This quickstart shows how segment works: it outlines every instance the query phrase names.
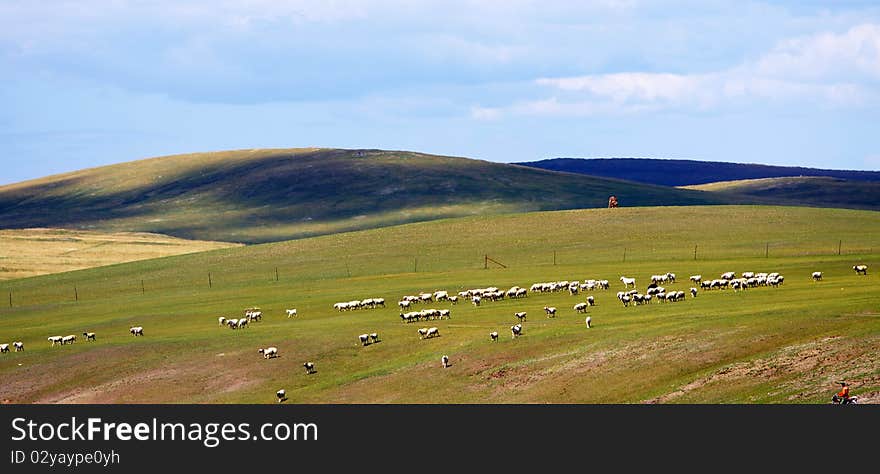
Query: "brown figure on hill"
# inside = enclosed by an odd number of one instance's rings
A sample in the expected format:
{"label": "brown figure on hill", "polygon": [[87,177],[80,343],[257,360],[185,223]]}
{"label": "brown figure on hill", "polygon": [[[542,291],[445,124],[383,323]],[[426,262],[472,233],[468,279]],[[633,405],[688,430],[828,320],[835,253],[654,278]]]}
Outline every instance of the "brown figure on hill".
{"label": "brown figure on hill", "polygon": [[618,202],[616,196],[613,195],[609,197],[608,204],[608,208],[614,208],[618,207]]}

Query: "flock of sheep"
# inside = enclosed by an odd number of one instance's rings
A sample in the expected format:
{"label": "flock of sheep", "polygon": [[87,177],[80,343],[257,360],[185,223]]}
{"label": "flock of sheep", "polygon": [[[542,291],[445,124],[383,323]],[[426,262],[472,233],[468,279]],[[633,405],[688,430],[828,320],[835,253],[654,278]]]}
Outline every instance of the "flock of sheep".
{"label": "flock of sheep", "polygon": [[[566,291],[571,295],[578,295],[580,291],[605,290],[609,288],[608,280],[587,279],[582,282],[566,280],[551,282],[533,283],[528,291],[524,287],[514,286],[505,291],[492,287],[464,290],[453,296],[443,290],[403,296],[398,303],[401,320],[405,323],[420,321],[449,319],[452,312],[448,309],[426,309],[402,312],[413,305],[445,301],[456,305],[458,298],[468,298],[477,307],[484,301],[526,298],[529,292],[541,293]],[[649,303],[653,300],[660,302],[672,302],[685,300],[685,291],[668,291],[659,284],[675,283],[675,273],[651,275],[651,282],[643,293],[635,289],[636,278],[621,276],[620,280],[625,289],[633,286],[632,290],[617,292],[617,298],[626,306],[637,306]],[[688,279],[703,290],[722,290],[728,288],[739,291],[760,286],[770,286],[777,287],[783,283],[784,277],[778,273],[743,272],[738,278],[735,272],[724,272],[716,279],[704,280],[701,275],[692,275]],[[246,328],[250,322],[262,321],[262,311],[258,308],[247,308],[242,318],[218,318],[219,326],[234,329]],[[333,308],[339,311],[384,307],[386,301],[382,298],[370,298],[333,304]],[[515,339],[523,334],[523,325],[527,317],[527,311],[516,311],[513,316],[519,321],[510,327],[511,337]],[[47,338],[52,346],[74,344],[78,338],[75,334],[64,336],[51,336]],[[590,294],[585,301],[576,303],[572,308],[577,314],[586,314],[588,308],[596,304],[595,298]],[[379,342],[379,333],[373,332],[358,335],[358,340],[362,347]],[[440,336],[439,327],[418,328],[419,339],[429,339]],[[271,346],[257,350],[264,359],[278,358],[278,347]],[[310,361],[303,363],[307,374],[316,374],[315,363]],[[144,336],[143,326],[132,326],[129,330],[133,336]],[[557,307],[545,306],[544,311],[548,318],[556,317]],[[859,264],[852,267],[857,274],[867,275],[867,265]],[[24,350],[23,341],[14,341],[12,345],[16,353]],[[279,403],[287,400],[285,390],[281,389],[276,393]],[[95,332],[82,332],[87,341],[96,341]],[[448,355],[442,355],[440,364],[445,368],[450,367]],[[816,281],[822,281],[823,272],[817,271],[812,273],[811,278]],[[288,318],[297,316],[297,309],[285,309]],[[0,353],[10,352],[10,344],[0,344]],[[489,335],[491,341],[497,341],[499,333],[493,330]],[[584,321],[587,328],[591,328],[592,319],[588,315]],[[698,291],[696,287],[690,287],[690,295],[695,298]]]}

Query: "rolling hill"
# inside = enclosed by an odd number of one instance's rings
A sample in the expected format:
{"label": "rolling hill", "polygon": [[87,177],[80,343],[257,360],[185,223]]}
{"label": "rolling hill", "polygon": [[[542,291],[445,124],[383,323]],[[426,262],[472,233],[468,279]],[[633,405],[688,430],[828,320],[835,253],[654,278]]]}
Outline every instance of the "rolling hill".
{"label": "rolling hill", "polygon": [[250,243],[276,241],[448,217],[547,210],[606,207],[608,195],[616,194],[624,206],[717,204],[729,202],[727,197],[707,193],[536,169],[522,166],[401,151],[324,149],[258,149],[168,156],[88,169],[0,187],[0,228],[49,227],[106,231],[151,232],[191,239]]}
{"label": "rolling hill", "polygon": [[[880,400],[880,295],[876,292],[880,221],[872,211],[764,206],[685,206],[579,210],[464,217],[175,256],[78,271],[0,282],[0,342],[23,341],[27,351],[0,354],[0,401],[20,403],[275,403],[275,391],[285,387],[290,403],[824,403],[837,388],[834,381],[845,377],[862,403]],[[592,329],[572,307],[588,294],[531,293],[525,298],[473,304],[440,302],[419,306],[451,309],[451,318],[403,324],[396,302],[401,296],[426,291],[509,286],[590,278],[611,280],[611,289],[593,291],[597,305],[589,309]],[[692,274],[715,279],[723,271],[781,271],[786,282],[778,287],[702,291],[681,301],[624,307],[615,297],[621,275],[633,276],[642,291],[653,273],[675,272],[679,280],[664,287],[687,292]],[[263,309],[263,320],[233,331],[218,324],[218,316],[239,318],[252,305]],[[333,302],[385,297],[387,307],[343,312],[333,310]],[[97,340],[52,347],[47,336],[96,332]],[[515,311],[528,311],[522,337],[510,337]],[[438,326],[441,337],[421,340],[417,328]],[[381,342],[362,347],[357,335],[378,332]],[[280,357],[265,361],[256,349],[277,346]],[[850,266],[862,262],[872,268],[865,276],[854,274]],[[507,265],[484,268],[484,253]],[[306,376],[302,363],[313,360],[318,373]],[[128,330],[131,325],[144,326],[144,337],[133,337]],[[559,307],[556,318],[545,317],[543,306]],[[449,354],[451,368],[440,368],[440,354]],[[297,318],[286,318],[285,308],[298,308]],[[825,272],[821,282],[809,278],[816,269]],[[502,337],[491,343],[488,332],[497,330]]]}
{"label": "rolling hill", "polygon": [[594,176],[629,180],[637,182],[669,186],[684,186],[726,181],[780,177],[813,176],[824,176],[856,181],[880,182],[880,171],[838,170],[737,163],[668,159],[612,158],[581,159],[577,158],[557,158],[517,164],[543,169],[582,174]]}
{"label": "rolling hill", "polygon": [[699,190],[725,195],[733,199],[753,200],[760,203],[786,205],[804,205],[818,207],[835,207],[855,209],[880,210],[880,182],[870,181],[854,181],[831,177],[812,177],[802,176],[796,177],[768,178],[719,182],[687,186],[681,188]]}

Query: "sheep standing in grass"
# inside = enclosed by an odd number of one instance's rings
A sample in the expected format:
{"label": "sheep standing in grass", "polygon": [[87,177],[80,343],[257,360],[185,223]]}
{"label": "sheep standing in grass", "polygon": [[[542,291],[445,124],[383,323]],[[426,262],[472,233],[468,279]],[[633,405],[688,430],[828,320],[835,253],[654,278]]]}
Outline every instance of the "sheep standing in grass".
{"label": "sheep standing in grass", "polygon": [[243,318],[238,320],[237,327],[239,329],[247,327],[249,327],[249,320]]}
{"label": "sheep standing in grass", "polygon": [[94,341],[96,340],[96,336],[94,332],[84,332],[83,335],[86,339],[88,341]]}
{"label": "sheep standing in grass", "polygon": [[310,362],[305,362],[303,365],[305,369],[307,374],[313,374],[316,372],[314,363]]}
{"label": "sheep standing in grass", "polygon": [[439,336],[439,329],[436,327],[429,327],[425,336],[427,338],[436,337],[434,336]]}
{"label": "sheep standing in grass", "polygon": [[9,344],[7,343],[5,344],[0,344],[0,353],[8,353],[9,351]]}
{"label": "sheep standing in grass", "polygon": [[220,316],[218,319],[219,326],[223,326],[226,325],[227,320],[225,319],[227,318]]}
{"label": "sheep standing in grass", "polygon": [[557,309],[558,308],[552,307],[544,307],[544,310],[547,315],[548,319],[550,317],[555,317]]}
{"label": "sheep standing in grass", "polygon": [[258,350],[258,353],[262,354],[265,359],[273,358],[277,357],[278,350],[277,348],[273,346],[274,347],[269,347],[264,349],[262,348]]}
{"label": "sheep standing in grass", "polygon": [[585,323],[587,328],[591,328],[591,317],[589,316],[588,315],[585,319]]}
{"label": "sheep standing in grass", "polygon": [[130,333],[135,336],[143,336],[143,327],[139,326],[134,326],[136,327],[130,327]]}
{"label": "sheep standing in grass", "polygon": [[297,309],[293,308],[295,309],[286,309],[287,318],[289,318],[297,316]]}
{"label": "sheep standing in grass", "polygon": [[511,326],[511,328],[512,338],[516,338],[517,336],[521,335],[522,331],[522,326],[521,324],[517,324],[513,326]]}
{"label": "sheep standing in grass", "polygon": [[693,298],[697,296],[697,288],[692,287],[690,288],[690,292]]}
{"label": "sheep standing in grass", "polygon": [[595,305],[595,301],[593,296],[591,295],[587,297],[586,301],[589,306],[593,306]]}
{"label": "sheep standing in grass", "polygon": [[822,272],[816,271],[818,272],[813,272],[811,276],[814,281],[818,281],[822,280]]}
{"label": "sheep standing in grass", "polygon": [[868,275],[867,274],[867,265],[861,264],[852,267],[854,271],[858,274]]}
{"label": "sheep standing in grass", "polygon": [[518,320],[518,321],[522,322],[526,321],[527,313],[528,312],[517,312],[513,314]]}
{"label": "sheep standing in grass", "polygon": [[498,332],[494,331],[490,333],[489,332],[490,338],[493,342],[498,340]]}
{"label": "sheep standing in grass", "polygon": [[426,328],[420,328],[419,330],[418,328],[419,337],[420,339],[424,339],[426,337],[428,329]]}
{"label": "sheep standing in grass", "polygon": [[64,336],[62,339],[62,345],[67,344],[71,344],[75,343],[76,339],[76,335],[67,335],[69,336]]}
{"label": "sheep standing in grass", "polygon": [[238,327],[238,319],[233,318],[231,319],[226,320],[226,323],[230,329],[237,329]]}
{"label": "sheep standing in grass", "polygon": [[47,338],[47,339],[51,344],[51,346],[55,346],[56,344],[60,344],[62,341],[62,337],[60,336],[52,336]]}
{"label": "sheep standing in grass", "polygon": [[480,306],[481,301],[481,297],[479,296],[473,296],[472,299],[472,303],[476,306]]}
{"label": "sheep standing in grass", "polygon": [[371,343],[374,343],[379,342],[379,334],[377,333],[371,333],[370,335],[370,339]]}
{"label": "sheep standing in grass", "polygon": [[281,403],[287,400],[286,393],[285,389],[281,389],[276,392],[276,395],[278,403]]}
{"label": "sheep standing in grass", "polygon": [[368,345],[370,340],[368,334],[362,334],[358,336],[360,343],[364,346]]}
{"label": "sheep standing in grass", "polygon": [[635,287],[636,282],[635,278],[631,278],[623,276],[622,277],[621,275],[620,280],[625,286],[625,288],[630,286],[631,285],[634,289]]}
{"label": "sheep standing in grass", "polygon": [[691,275],[688,279],[696,284],[700,284],[700,283],[702,279],[701,275]]}
{"label": "sheep standing in grass", "polygon": [[15,341],[11,344],[13,344],[14,350],[15,352],[24,351],[24,347],[23,342],[19,341]]}
{"label": "sheep standing in grass", "polygon": [[587,303],[583,302],[582,303],[575,304],[573,308],[576,312],[581,313],[586,313]]}
{"label": "sheep standing in grass", "polygon": [[447,355],[443,355],[441,358],[441,363],[444,368],[448,368],[449,366],[449,359]]}

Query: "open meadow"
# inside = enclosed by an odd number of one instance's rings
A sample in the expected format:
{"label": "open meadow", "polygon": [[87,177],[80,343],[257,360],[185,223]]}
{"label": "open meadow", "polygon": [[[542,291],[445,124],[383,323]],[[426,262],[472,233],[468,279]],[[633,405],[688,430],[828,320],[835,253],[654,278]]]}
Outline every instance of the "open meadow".
{"label": "open meadow", "polygon": [[[865,403],[880,400],[880,215],[872,211],[766,206],[689,206],[575,210],[458,218],[153,259],[64,273],[0,282],[0,343],[24,341],[25,351],[0,354],[0,400],[17,403],[275,403],[275,391],[284,388],[291,403],[826,403],[842,378]],[[451,295],[472,288],[530,286],[537,282],[608,279],[611,289],[579,293],[531,293],[525,298],[469,303],[431,302],[413,308],[451,309],[451,319],[402,323],[397,302],[403,296],[446,289]],[[742,290],[700,290],[682,301],[625,306],[616,297],[623,275],[634,278],[643,292],[652,275],[673,272],[678,278],[666,288],[688,292],[690,274],[713,280],[726,271],[780,272],[785,283]],[[218,317],[239,318],[248,307],[260,307],[263,319],[237,331],[218,325]],[[333,303],[375,297],[385,298],[386,307],[337,312]],[[594,296],[589,330],[572,305]],[[521,337],[512,338],[510,329],[519,310],[528,312]],[[74,344],[50,346],[48,336],[79,335]],[[418,328],[439,327],[440,337],[420,340]],[[378,332],[381,341],[362,347],[358,334]],[[278,358],[264,359],[257,349],[277,346]],[[317,372],[307,376],[302,363],[314,361]],[[545,305],[559,308],[555,319],[543,314]],[[857,275],[852,266],[868,264],[868,275]],[[144,337],[130,335],[130,326],[143,326]],[[83,332],[96,332],[96,341],[84,341]],[[450,367],[441,368],[440,356],[449,355]],[[823,271],[821,281],[810,279],[813,271]],[[285,309],[296,308],[298,315],[288,319]]]}

